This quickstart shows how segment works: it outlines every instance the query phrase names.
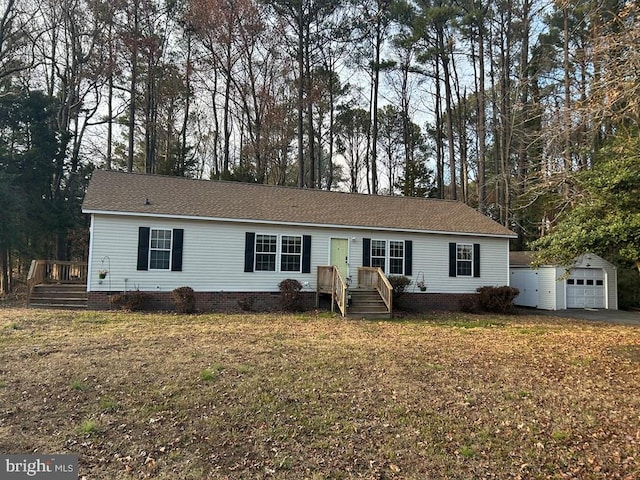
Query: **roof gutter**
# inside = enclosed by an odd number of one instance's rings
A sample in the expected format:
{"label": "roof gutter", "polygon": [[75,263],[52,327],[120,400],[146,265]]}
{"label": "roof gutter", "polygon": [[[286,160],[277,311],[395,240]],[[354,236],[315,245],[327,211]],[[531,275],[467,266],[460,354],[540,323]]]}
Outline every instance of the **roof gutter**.
{"label": "roof gutter", "polygon": [[108,211],[89,209],[83,209],[82,212],[88,214],[110,215],[117,216],[129,216],[153,218],[167,218],[179,220],[188,220],[211,221],[234,223],[263,224],[328,228],[338,228],[352,230],[383,231],[394,232],[400,231],[408,233],[422,233],[465,236],[474,236],[498,238],[517,238],[517,234],[499,234],[472,232],[463,232],[432,230],[411,229],[405,228],[378,227],[351,225],[325,224],[297,222],[275,221],[251,219],[241,219],[217,217],[208,217],[149,213]]}

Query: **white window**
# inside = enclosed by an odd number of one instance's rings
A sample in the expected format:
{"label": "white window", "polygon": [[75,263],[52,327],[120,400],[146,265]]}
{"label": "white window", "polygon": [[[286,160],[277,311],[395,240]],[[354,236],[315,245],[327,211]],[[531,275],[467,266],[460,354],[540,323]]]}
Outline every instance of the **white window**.
{"label": "white window", "polygon": [[456,268],[456,272],[457,276],[472,276],[473,272],[473,244],[457,244]]}
{"label": "white window", "polygon": [[389,274],[394,275],[404,275],[404,241],[389,241]]}
{"label": "white window", "polygon": [[150,235],[149,256],[149,270],[169,270],[170,266],[172,237],[172,230],[168,229],[151,229]]}
{"label": "white window", "polygon": [[371,267],[378,267],[385,271],[386,271],[386,252],[387,252],[385,240],[371,240]]}
{"label": "white window", "polygon": [[405,255],[405,245],[404,241],[371,240],[371,266],[380,268],[385,272],[391,275],[404,275]]}
{"label": "white window", "polygon": [[280,270],[284,272],[301,272],[302,246],[302,237],[298,236],[283,235],[280,242],[281,248]]}
{"label": "white window", "polygon": [[277,236],[273,235],[265,235],[257,234],[255,242],[255,271],[276,271],[277,244]]}

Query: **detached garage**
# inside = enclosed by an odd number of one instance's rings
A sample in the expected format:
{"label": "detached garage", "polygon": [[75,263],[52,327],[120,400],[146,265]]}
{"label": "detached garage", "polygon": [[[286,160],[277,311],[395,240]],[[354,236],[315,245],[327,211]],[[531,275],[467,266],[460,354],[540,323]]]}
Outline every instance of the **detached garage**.
{"label": "detached garage", "polygon": [[536,269],[531,268],[532,252],[510,252],[510,286],[520,289],[520,294],[513,300],[516,305],[549,310],[561,310],[571,308],[618,309],[617,292],[617,272],[615,267],[610,263],[597,255],[589,253],[578,256],[567,277],[565,268],[557,265],[543,265]]}

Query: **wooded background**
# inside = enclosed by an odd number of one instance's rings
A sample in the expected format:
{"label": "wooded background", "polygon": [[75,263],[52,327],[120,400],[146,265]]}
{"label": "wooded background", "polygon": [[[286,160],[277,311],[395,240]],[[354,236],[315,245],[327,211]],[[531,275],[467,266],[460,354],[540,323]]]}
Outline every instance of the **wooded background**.
{"label": "wooded background", "polygon": [[[0,287],[9,292],[13,274],[20,279],[32,258],[86,258],[88,227],[80,208],[90,173],[96,168],[394,195],[426,196],[464,201],[518,233],[512,248],[551,247],[553,229],[569,214],[608,188],[608,200],[599,199],[602,214],[624,192],[628,200],[616,206],[626,227],[619,242],[586,241],[574,246],[594,249],[627,270],[640,256],[640,191],[638,137],[640,114],[640,13],[637,1],[589,0],[461,0],[455,1],[347,0],[0,0]],[[583,217],[602,216],[590,209]]]}

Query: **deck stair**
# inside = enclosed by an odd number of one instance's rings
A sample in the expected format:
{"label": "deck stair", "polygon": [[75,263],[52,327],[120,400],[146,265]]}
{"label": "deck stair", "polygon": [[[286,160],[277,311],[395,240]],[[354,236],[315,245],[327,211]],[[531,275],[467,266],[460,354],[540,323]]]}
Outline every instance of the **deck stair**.
{"label": "deck stair", "polygon": [[42,284],[34,286],[30,296],[29,307],[34,308],[48,308],[71,309],[87,309],[88,303],[86,285],[82,284]]}
{"label": "deck stair", "polygon": [[347,290],[350,301],[347,308],[347,316],[353,318],[382,319],[387,319],[392,317],[380,294],[375,288],[360,287]]}

